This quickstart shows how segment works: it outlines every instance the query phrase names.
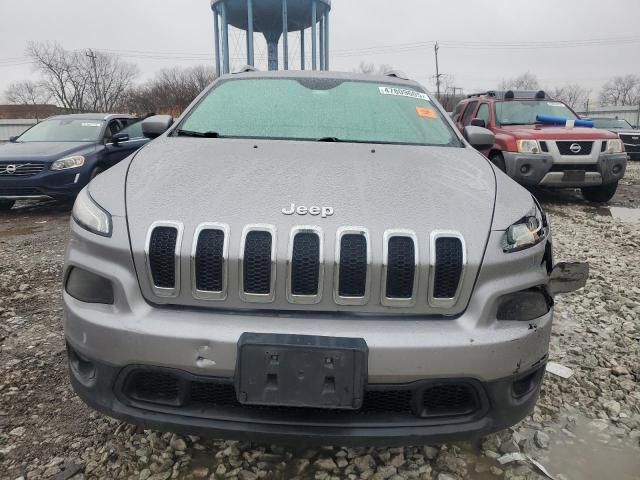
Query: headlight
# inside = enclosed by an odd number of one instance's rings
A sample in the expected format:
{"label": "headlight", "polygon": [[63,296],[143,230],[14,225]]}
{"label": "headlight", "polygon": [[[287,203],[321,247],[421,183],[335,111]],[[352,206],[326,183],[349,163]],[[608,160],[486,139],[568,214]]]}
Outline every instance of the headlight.
{"label": "headlight", "polygon": [[506,232],[503,241],[503,248],[504,252],[509,253],[526,249],[534,246],[546,239],[548,232],[548,225],[546,217],[538,203],[534,199],[534,205],[527,215],[509,227]]}
{"label": "headlight", "polygon": [[607,141],[606,152],[607,153],[611,154],[618,153],[622,153],[626,150],[624,150],[624,146],[622,140],[618,139],[614,140],[611,140]]}
{"label": "headlight", "polygon": [[86,186],[80,193],[77,198],[72,211],[72,216],[78,224],[90,232],[100,235],[110,237],[112,233],[112,226],[111,215],[96,203],[90,196]]}
{"label": "headlight", "polygon": [[541,148],[539,142],[536,140],[517,140],[517,149],[519,153],[524,153],[537,154],[541,152]]}
{"label": "headlight", "polygon": [[51,166],[51,170],[64,170],[69,169],[78,168],[83,166],[85,162],[85,156],[72,156],[68,157],[55,161]]}

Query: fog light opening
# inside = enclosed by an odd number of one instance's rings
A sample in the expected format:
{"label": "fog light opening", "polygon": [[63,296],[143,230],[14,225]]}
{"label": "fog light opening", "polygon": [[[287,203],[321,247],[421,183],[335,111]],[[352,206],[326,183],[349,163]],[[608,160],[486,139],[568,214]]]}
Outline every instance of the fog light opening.
{"label": "fog light opening", "polygon": [[504,321],[531,321],[546,315],[550,310],[553,304],[552,299],[543,286],[530,289],[502,296],[499,300],[498,310],[496,316],[497,320]]}
{"label": "fog light opening", "polygon": [[512,387],[512,393],[515,398],[520,398],[532,392],[537,389],[541,382],[543,375],[544,371],[544,367],[543,367],[513,382]]}
{"label": "fog light opening", "polygon": [[612,170],[614,174],[618,174],[621,173],[622,169],[621,165],[620,164],[616,164],[613,168]]}
{"label": "fog light opening", "polygon": [[72,348],[68,346],[68,352],[70,367],[76,378],[85,385],[91,384],[96,379],[96,367],[93,362],[79,354]]}
{"label": "fog light opening", "polygon": [[520,169],[521,173],[525,175],[529,173],[531,170],[531,166],[528,164],[524,164],[526,165],[522,165]]}

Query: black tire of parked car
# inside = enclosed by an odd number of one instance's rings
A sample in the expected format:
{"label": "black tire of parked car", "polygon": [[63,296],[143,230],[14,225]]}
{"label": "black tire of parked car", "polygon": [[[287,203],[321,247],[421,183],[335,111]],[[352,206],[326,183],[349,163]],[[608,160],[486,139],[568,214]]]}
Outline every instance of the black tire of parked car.
{"label": "black tire of parked car", "polygon": [[14,206],[15,202],[15,200],[0,200],[0,211],[5,211],[9,210]]}
{"label": "black tire of parked car", "polygon": [[502,171],[506,173],[506,166],[504,158],[502,154],[503,153],[497,152],[492,152],[489,157],[490,161]]}
{"label": "black tire of parked car", "polygon": [[618,186],[618,182],[615,183],[604,185],[592,187],[584,187],[581,189],[583,197],[590,202],[597,203],[603,203],[611,200],[614,196],[617,190]]}

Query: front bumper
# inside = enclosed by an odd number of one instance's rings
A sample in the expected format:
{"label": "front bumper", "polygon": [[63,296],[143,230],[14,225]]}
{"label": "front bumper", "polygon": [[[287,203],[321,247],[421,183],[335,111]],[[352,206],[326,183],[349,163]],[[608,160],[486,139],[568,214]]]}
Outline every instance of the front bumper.
{"label": "front bumper", "polygon": [[[531,322],[496,321],[498,299],[503,295],[549,283],[544,242],[530,249],[506,255],[502,252],[503,231],[492,233],[472,298],[465,312],[457,317],[403,317],[390,308],[388,315],[358,315],[323,313],[164,307],[149,304],[142,296],[132,261],[125,218],[113,216],[113,238],[93,235],[71,222],[71,238],[66,258],[66,273],[72,267],[79,267],[108,279],[113,285],[114,305],[85,304],[64,293],[65,336],[71,349],[97,365],[95,383],[83,383],[72,376],[75,388],[86,402],[105,413],[142,424],[186,432],[203,432],[249,438],[255,432],[281,440],[301,435],[345,444],[347,439],[367,443],[378,438],[383,443],[422,439],[434,441],[470,436],[504,428],[526,415],[534,405],[538,387],[524,398],[516,399],[509,397],[514,380],[543,365],[547,357],[553,311]],[[367,388],[411,385],[417,382],[471,381],[485,399],[481,413],[434,422],[404,421],[400,424],[380,422],[356,428],[351,420],[329,427],[297,422],[283,417],[277,422],[264,416],[248,422],[244,413],[238,417],[230,417],[218,411],[206,416],[157,409],[128,403],[118,394],[117,381],[122,372],[135,367],[168,369],[181,375],[232,382],[236,370],[238,341],[244,332],[362,338],[369,348]]]}
{"label": "front bumper", "polygon": [[[510,152],[503,152],[507,174],[522,185],[567,188],[576,188],[612,184],[623,178],[626,171],[627,153],[617,154],[600,154],[595,162],[589,158],[587,161],[557,162],[552,154],[539,154],[533,155]],[[565,174],[577,170],[585,170],[584,180],[576,180]]]}
{"label": "front bumper", "polygon": [[[478,400],[475,408],[456,415],[438,415],[421,418],[413,406],[420,403],[419,394],[434,385],[446,385],[457,379],[446,379],[443,383],[436,380],[398,385],[369,385],[366,394],[378,399],[378,408],[371,404],[358,411],[337,411],[295,408],[243,407],[223,392],[234,392],[226,380],[207,377],[199,377],[176,370],[161,369],[161,373],[174,375],[185,386],[186,392],[177,392],[180,398],[186,399],[195,384],[202,385],[202,380],[219,390],[209,389],[209,395],[195,394],[192,400],[183,400],[171,406],[166,397],[141,399],[129,395],[126,385],[133,372],[154,371],[148,367],[132,366],[124,369],[86,359],[79,366],[77,354],[70,348],[70,376],[75,391],[89,406],[105,414],[142,427],[210,437],[276,443],[331,445],[358,445],[385,446],[449,442],[457,440],[475,438],[506,428],[518,422],[531,412],[537,400],[544,373],[544,361],[533,369],[491,382],[480,382],[464,378],[465,385],[471,385]],[[402,411],[391,411],[392,407],[406,397],[409,408]],[[402,391],[411,392],[408,396],[400,395]]]}
{"label": "front bumper", "polygon": [[90,180],[90,172],[87,168],[73,169],[65,171],[50,171],[47,166],[42,172],[30,177],[16,177],[6,176],[0,177],[0,199],[22,200],[25,199],[62,199],[75,197]]}

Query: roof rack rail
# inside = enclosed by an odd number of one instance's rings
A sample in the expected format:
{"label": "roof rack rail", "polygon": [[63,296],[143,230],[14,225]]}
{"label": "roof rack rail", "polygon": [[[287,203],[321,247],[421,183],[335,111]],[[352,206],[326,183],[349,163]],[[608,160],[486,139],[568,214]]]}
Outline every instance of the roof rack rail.
{"label": "roof rack rail", "polygon": [[251,72],[256,72],[260,71],[259,69],[253,66],[249,65],[246,65],[233,72],[233,74],[237,74]]}
{"label": "roof rack rail", "polygon": [[401,79],[405,80],[409,80],[409,78],[404,72],[396,70],[389,70],[384,72],[384,76],[392,77]]}
{"label": "roof rack rail", "polygon": [[520,91],[514,90],[500,91],[490,90],[490,91],[472,94],[467,97],[468,98],[480,97],[484,96],[503,100],[526,99],[534,100],[535,99],[540,100],[549,99],[545,91],[541,90],[537,91]]}

